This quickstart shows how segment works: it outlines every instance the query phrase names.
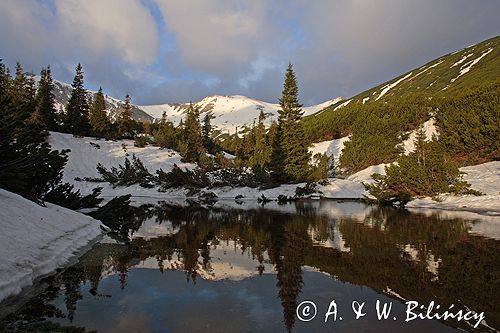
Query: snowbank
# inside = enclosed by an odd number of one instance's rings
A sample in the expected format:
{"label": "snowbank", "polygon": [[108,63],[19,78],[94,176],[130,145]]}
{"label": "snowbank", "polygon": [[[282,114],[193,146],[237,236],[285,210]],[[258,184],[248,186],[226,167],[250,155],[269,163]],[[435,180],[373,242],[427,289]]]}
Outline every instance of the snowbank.
{"label": "snowbank", "polygon": [[[134,147],[132,141],[128,140],[114,141],[98,140],[91,138],[76,138],[71,135],[52,132],[50,138],[50,142],[55,149],[71,149],[69,160],[64,173],[64,180],[71,183],[85,194],[90,193],[93,188],[99,186],[103,187],[102,197],[109,198],[120,195],[130,194],[134,197],[133,201],[141,202],[143,198],[152,198],[161,200],[170,199],[185,199],[188,191],[181,189],[172,189],[165,192],[158,192],[157,188],[146,189],[136,185],[125,187],[112,188],[108,183],[99,183],[75,181],[74,177],[99,177],[95,166],[100,163],[109,168],[123,163],[126,156],[136,155],[152,173],[161,167],[164,171],[168,171],[176,164],[183,168],[193,169],[196,165],[188,163],[182,163],[180,155],[176,151],[149,146],[142,148]],[[443,196],[439,202],[427,198],[415,200],[409,203],[409,207],[416,208],[433,208],[478,211],[493,214],[500,213],[500,162],[491,162],[484,164],[462,168],[461,171],[466,172],[464,179],[470,183],[474,189],[486,194],[488,196]],[[330,179],[329,184],[318,188],[326,198],[339,199],[362,199],[368,195],[361,183],[373,183],[372,173],[386,174],[384,169],[387,163],[371,166],[352,175],[345,179]],[[262,190],[254,188],[233,188],[229,187],[203,190],[213,192],[221,199],[232,199],[241,194],[246,199],[256,199],[263,195],[270,199],[275,199],[280,195],[293,196],[297,187],[305,184],[281,185],[274,189]],[[317,143],[311,148],[312,152],[326,153],[338,160],[348,136],[339,139]],[[431,119],[423,125],[429,139],[435,132],[435,121]],[[404,144],[407,151],[413,149],[411,137]],[[411,132],[410,137],[414,136],[415,132]]]}
{"label": "snowbank", "polygon": [[486,194],[482,196],[474,196],[470,195],[464,196],[442,195],[439,201],[435,201],[428,197],[414,200],[408,203],[407,207],[412,208],[427,208],[453,210],[462,210],[479,212],[492,215],[500,215],[500,161],[495,161],[478,165],[461,168],[459,169],[466,173],[463,178],[471,184],[471,188]]}
{"label": "snowbank", "polygon": [[35,279],[52,272],[56,269],[68,263],[80,250],[101,234],[100,222],[82,214],[51,204],[47,203],[47,207],[40,206],[18,195],[0,189],[0,301],[11,295],[19,293],[22,288],[32,284]]}
{"label": "snowbank", "polygon": [[49,142],[53,149],[61,150],[66,149],[70,149],[68,162],[64,170],[64,174],[63,181],[71,183],[78,189],[82,189],[82,193],[90,193],[91,189],[98,186],[94,183],[78,182],[74,180],[76,177],[83,178],[88,177],[95,178],[99,177],[96,167],[99,162],[107,168],[116,167],[120,164],[124,163],[126,156],[131,160],[133,154],[140,159],[152,174],[161,168],[168,173],[176,163],[179,167],[191,169],[195,167],[195,164],[181,162],[181,156],[175,151],[151,146],[147,146],[143,148],[135,147],[133,140],[123,140],[113,141],[88,137],[77,138],[70,134],[50,132]]}
{"label": "snowbank", "polygon": [[335,164],[337,164],[340,156],[344,147],[346,142],[350,140],[350,136],[346,136],[338,139],[320,142],[318,143],[313,143],[309,150],[313,156],[318,153],[325,154],[330,157],[333,157]]}

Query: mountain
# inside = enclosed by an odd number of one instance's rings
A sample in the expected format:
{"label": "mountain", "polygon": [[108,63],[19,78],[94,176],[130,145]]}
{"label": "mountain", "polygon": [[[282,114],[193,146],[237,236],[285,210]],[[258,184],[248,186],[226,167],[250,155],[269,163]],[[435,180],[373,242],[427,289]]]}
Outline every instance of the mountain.
{"label": "mountain", "polygon": [[[267,115],[266,124],[269,125],[273,119],[276,120],[278,116],[279,104],[274,104],[261,101],[238,95],[226,96],[215,95],[204,98],[200,101],[193,104],[200,108],[203,117],[205,113],[210,113],[212,117],[212,124],[220,130],[226,132],[234,133],[237,128],[241,128],[252,125],[252,123],[257,121],[261,110]],[[189,106],[188,102],[183,104],[142,105],[137,107],[146,113],[156,119],[161,119],[163,112],[166,112],[167,118],[171,121],[176,124],[184,118],[184,114]],[[303,108],[304,116],[311,115],[343,99],[341,97],[316,105]]]}
{"label": "mountain", "polygon": [[[56,104],[56,109],[59,110],[64,109],[67,104],[71,94],[72,89],[71,85],[60,81],[54,80],[54,92]],[[124,104],[124,101],[105,95],[105,102],[108,113],[113,120],[120,114]],[[155,119],[149,115],[142,110],[133,105],[132,108],[133,118],[139,121],[146,122],[151,122]],[[97,92],[90,91],[91,94],[95,94]],[[37,76],[36,79],[40,79]]]}
{"label": "mountain", "polygon": [[[263,110],[267,117],[266,124],[269,125],[273,119],[276,120],[278,115],[279,104],[274,104],[261,101],[238,95],[230,96],[225,96],[216,95],[206,97],[193,104],[201,108],[202,119],[206,113],[210,113],[212,117],[212,125],[222,132],[234,133],[237,128],[241,129],[246,126],[251,126],[253,122],[258,120],[260,110]],[[191,103],[173,103],[171,104],[149,105],[132,105],[133,119],[144,122],[153,122],[162,118],[163,113],[166,112],[167,119],[177,125],[185,117],[185,113]],[[70,97],[72,86],[66,83],[54,80],[55,87],[54,91],[57,110],[64,108]],[[108,113],[113,120],[121,113],[124,101],[105,95],[105,100]],[[304,116],[312,115],[331,105],[339,102],[343,99],[339,97],[320,104],[306,107],[303,108]]]}
{"label": "mountain", "polygon": [[350,99],[338,102],[321,112],[329,112],[337,110],[340,106],[371,103],[414,94],[421,93],[431,96],[441,95],[454,93],[463,89],[486,81],[498,79],[500,75],[500,35],[438,58],[382,84],[356,95]]}
{"label": "mountain", "polygon": [[[309,136],[313,142],[318,142],[352,134],[352,129],[356,122],[366,121],[366,117],[357,118],[360,112],[366,112],[372,105],[372,109],[379,108],[386,108],[387,103],[394,104],[400,104],[399,109],[416,102],[412,98],[417,99],[423,96],[429,100],[438,100],[457,95],[468,89],[500,80],[500,35],[476,44],[440,57],[395,78],[358,94],[351,98],[340,101],[311,116],[303,118],[304,125]],[[385,117],[392,117],[388,113]]]}

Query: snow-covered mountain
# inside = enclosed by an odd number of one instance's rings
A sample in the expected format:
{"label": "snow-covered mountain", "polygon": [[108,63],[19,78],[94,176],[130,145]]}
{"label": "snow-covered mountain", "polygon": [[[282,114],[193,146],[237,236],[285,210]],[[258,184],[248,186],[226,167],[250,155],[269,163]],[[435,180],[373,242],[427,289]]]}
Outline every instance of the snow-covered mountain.
{"label": "snow-covered mountain", "polygon": [[[237,127],[241,129],[246,126],[251,126],[254,121],[257,122],[261,109],[266,115],[266,125],[269,125],[273,119],[276,120],[278,116],[279,104],[268,103],[239,95],[227,96],[216,95],[206,97],[194,104],[199,107],[203,115],[209,112],[212,116],[212,124],[223,132],[235,133]],[[184,104],[141,105],[137,107],[156,119],[160,119],[165,111],[169,120],[176,124],[185,117],[185,113],[189,106],[189,102]],[[336,103],[342,99],[340,97],[320,104],[303,108],[304,116],[311,115],[331,105]]]}
{"label": "snow-covered mountain", "polygon": [[[61,110],[65,108],[70,97],[72,89],[71,85],[60,81],[54,80],[54,92],[56,104],[56,109]],[[114,119],[120,114],[124,104],[124,101],[105,95],[105,100],[107,111],[111,118]],[[151,122],[155,119],[149,115],[142,110],[133,105],[132,106],[133,118],[139,121]],[[94,91],[89,91],[89,93],[93,94],[97,93]],[[36,79],[40,79],[37,76]]]}
{"label": "snow-covered mountain", "polygon": [[[194,104],[200,108],[203,118],[206,113],[210,113],[212,117],[212,125],[223,133],[234,133],[237,128],[241,129],[246,126],[251,126],[254,121],[257,122],[261,109],[266,115],[266,125],[269,125],[273,119],[277,120],[279,104],[268,103],[239,95],[227,96],[215,95],[206,97]],[[163,113],[166,112],[167,119],[177,125],[184,117],[190,103],[174,103],[172,104],[148,105],[133,105],[132,109],[134,119],[139,121],[152,122],[156,121],[162,118]],[[71,90],[70,84],[54,80],[55,87],[54,92],[56,99],[57,109],[64,108],[70,96]],[[105,100],[108,113],[113,120],[122,112],[124,101],[105,95]],[[303,106],[304,116],[312,115],[322,110],[331,105],[338,103],[343,98],[339,97],[320,104],[306,107]]]}

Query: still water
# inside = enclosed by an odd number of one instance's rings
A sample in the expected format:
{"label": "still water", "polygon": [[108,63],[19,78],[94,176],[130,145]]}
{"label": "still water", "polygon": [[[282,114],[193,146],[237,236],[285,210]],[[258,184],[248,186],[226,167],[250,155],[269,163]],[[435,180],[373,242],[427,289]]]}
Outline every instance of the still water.
{"label": "still water", "polygon": [[[0,320],[0,332],[236,332],[447,332],[464,331],[493,332],[500,329],[500,221],[498,217],[486,217],[464,212],[406,211],[349,202],[315,201],[278,205],[273,203],[264,207],[248,203],[220,203],[211,208],[161,202],[145,204],[126,215],[126,225],[122,223],[80,258],[79,262],[38,283],[41,294],[17,306],[17,310]],[[456,316],[446,319],[425,319],[427,314],[443,314],[446,310]],[[386,306],[388,319],[378,318],[377,303],[380,311]],[[458,314],[467,316],[458,321]]]}

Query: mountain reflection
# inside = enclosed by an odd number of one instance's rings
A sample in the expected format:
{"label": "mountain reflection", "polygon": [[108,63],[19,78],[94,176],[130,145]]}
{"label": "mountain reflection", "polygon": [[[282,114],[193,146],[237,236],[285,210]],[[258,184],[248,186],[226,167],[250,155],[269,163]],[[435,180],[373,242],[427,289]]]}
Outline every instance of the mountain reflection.
{"label": "mountain reflection", "polygon": [[[188,284],[196,284],[198,280],[215,281],[229,280],[236,281],[265,274],[276,274],[276,294],[269,297],[279,297],[282,308],[282,324],[286,330],[292,331],[296,323],[295,311],[303,288],[304,265],[329,275],[336,280],[368,287],[379,293],[401,300],[414,300],[427,304],[433,300],[444,308],[453,304],[457,307],[484,310],[490,327],[500,327],[500,271],[499,267],[500,241],[472,234],[470,230],[475,221],[414,213],[387,208],[371,207],[356,203],[339,204],[332,202],[310,203],[300,202],[274,209],[254,208],[250,209],[185,207],[163,203],[142,206],[131,215],[128,227],[115,229],[111,236],[116,240],[98,243],[73,266],[48,279],[46,291],[0,323],[6,328],[18,326],[21,318],[30,325],[53,325],[52,331],[57,331],[59,326],[50,322],[51,318],[66,318],[71,323],[78,311],[78,302],[84,297],[110,298],[114,295],[101,292],[100,283],[111,278],[126,292],[130,271],[136,269],[157,269],[164,274],[169,271],[183,271]],[[52,304],[56,297],[63,297],[65,312]],[[449,321],[447,325],[472,330],[467,324]],[[83,328],[66,327],[60,331],[85,332]],[[86,297],[81,287],[87,282],[90,286]],[[480,326],[478,330],[489,330]]]}

